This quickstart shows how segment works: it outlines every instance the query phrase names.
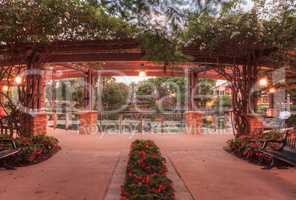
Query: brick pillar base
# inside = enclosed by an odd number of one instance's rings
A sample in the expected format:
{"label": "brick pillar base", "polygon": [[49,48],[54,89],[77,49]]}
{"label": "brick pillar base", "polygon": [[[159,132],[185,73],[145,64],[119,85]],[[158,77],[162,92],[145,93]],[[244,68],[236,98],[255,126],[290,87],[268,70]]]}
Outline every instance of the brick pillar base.
{"label": "brick pillar base", "polygon": [[80,125],[79,134],[83,135],[87,135],[94,134],[97,132],[97,126],[98,112],[96,111],[88,111],[84,112],[81,112],[80,115]]}
{"label": "brick pillar base", "polygon": [[186,119],[186,129],[187,133],[192,134],[201,134],[202,132],[201,127],[202,129],[203,121],[203,113],[201,112],[193,111],[189,111],[185,113]]}
{"label": "brick pillar base", "polygon": [[25,121],[27,122],[25,123],[24,124],[24,130],[29,133],[35,136],[38,135],[46,135],[47,133],[47,128],[48,118],[47,113],[40,113],[32,115],[27,115]]}
{"label": "brick pillar base", "polygon": [[262,120],[259,120],[261,119],[255,116],[250,116],[248,117],[250,128],[250,134],[257,134],[258,132],[258,130],[262,130],[264,128],[264,124],[263,124]]}

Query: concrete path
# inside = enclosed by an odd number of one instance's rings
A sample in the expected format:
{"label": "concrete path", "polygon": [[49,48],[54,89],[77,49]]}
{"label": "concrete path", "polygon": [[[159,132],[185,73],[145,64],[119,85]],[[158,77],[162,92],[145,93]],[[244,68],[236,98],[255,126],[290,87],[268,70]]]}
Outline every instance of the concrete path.
{"label": "concrete path", "polygon": [[46,162],[34,166],[19,168],[15,171],[0,171],[0,199],[3,200],[86,200],[103,199],[108,186],[114,165],[118,157],[118,153],[112,152],[90,152],[68,151],[62,151],[54,157]]}
{"label": "concrete path", "polygon": [[144,138],[153,139],[161,149],[162,153],[168,157],[172,165],[181,177],[182,181],[192,194],[195,199],[208,200],[235,200],[239,199],[246,200],[296,200],[296,169],[264,171],[259,167],[238,159],[221,150],[225,142],[230,136],[200,136],[178,135],[153,135],[139,136],[131,138],[127,136],[79,136],[74,132],[68,131],[68,132],[57,130],[54,133],[51,129],[51,133],[60,139],[63,150],[51,159],[43,163],[33,166],[23,168],[19,168],[15,171],[10,171],[0,170],[0,200],[95,200],[103,200],[106,195],[118,162],[121,155],[126,154],[132,141],[137,138]]}

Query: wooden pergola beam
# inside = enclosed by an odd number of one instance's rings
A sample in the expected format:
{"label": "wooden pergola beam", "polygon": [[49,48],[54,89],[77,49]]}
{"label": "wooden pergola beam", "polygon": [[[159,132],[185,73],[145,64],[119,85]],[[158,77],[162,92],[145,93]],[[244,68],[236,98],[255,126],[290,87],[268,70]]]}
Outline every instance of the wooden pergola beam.
{"label": "wooden pergola beam", "polygon": [[[79,62],[83,61],[85,62],[108,61],[147,61],[145,50],[141,46],[139,41],[132,39],[128,39],[126,40],[107,40],[85,41],[58,41],[50,43],[44,45],[40,44],[18,44],[13,47],[16,53],[17,51],[21,56],[17,57],[12,60],[7,60],[1,59],[5,57],[9,50],[7,46],[0,46],[0,62],[0,66],[16,64],[26,64],[26,59],[25,55],[32,50],[32,47],[39,49],[41,53],[45,54],[43,61],[43,63],[72,62]],[[202,51],[198,48],[192,47],[187,47],[182,49],[182,53],[192,58],[191,62],[224,65],[244,64],[248,63],[244,56],[238,57],[234,57],[230,55],[226,55],[222,53],[212,54]],[[265,65],[264,61],[259,60],[259,64]]]}

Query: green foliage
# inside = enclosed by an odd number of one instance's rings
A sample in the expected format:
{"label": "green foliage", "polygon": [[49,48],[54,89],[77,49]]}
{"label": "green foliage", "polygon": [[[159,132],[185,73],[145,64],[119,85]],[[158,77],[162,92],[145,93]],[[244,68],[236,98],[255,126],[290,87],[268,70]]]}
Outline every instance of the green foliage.
{"label": "green foliage", "polygon": [[217,107],[221,106],[223,108],[230,108],[232,104],[232,101],[231,96],[227,95],[223,95],[225,96],[218,97],[216,100],[214,105]]}
{"label": "green foliage", "polygon": [[208,79],[201,79],[200,81],[196,92],[197,96],[195,98],[196,105],[200,108],[205,108],[207,103],[208,102],[214,99],[213,98],[214,93],[213,88],[215,85],[216,81]]}
{"label": "green foliage", "polygon": [[286,122],[287,126],[290,127],[294,127],[296,130],[296,115],[295,114],[291,116]]}
{"label": "green foliage", "polygon": [[[179,101],[181,107],[185,106],[186,83],[184,78],[174,77],[159,77],[155,78],[151,78],[140,82],[136,92],[138,96],[137,98],[145,100],[150,107],[151,108],[153,108],[158,109],[157,100],[162,99],[163,99],[162,106],[167,110],[171,110],[176,107],[177,100],[178,101]],[[144,99],[140,97],[144,95],[151,95],[151,97],[150,98],[146,97]],[[168,98],[171,94],[175,94],[175,97],[169,98]]]}
{"label": "green foliage", "polygon": [[237,58],[257,56],[270,56],[270,59],[277,61],[275,58],[276,54],[270,55],[273,53],[281,53],[281,56],[284,56],[280,50],[294,49],[296,40],[294,36],[296,32],[295,3],[284,9],[276,15],[272,16],[275,13],[269,13],[269,16],[264,18],[259,14],[260,6],[259,4],[256,10],[252,10],[248,12],[244,12],[240,10],[234,12],[232,8],[218,17],[210,15],[206,12],[192,17],[189,23],[188,30],[184,34],[184,39],[201,50],[206,52],[213,53],[220,55],[225,55]]}
{"label": "green foliage", "polygon": [[107,14],[105,9],[101,6],[95,7],[85,1],[73,0],[66,0],[62,1],[58,0],[23,1],[18,0],[14,1],[1,1],[0,14],[1,29],[6,30],[0,32],[0,42],[6,44],[11,44],[27,42],[41,43],[58,40],[76,40],[121,38],[128,37],[132,30],[130,26],[118,17],[111,16]]}
{"label": "green foliage", "polygon": [[[60,40],[84,40],[105,39],[136,38],[140,41],[148,59],[165,63],[182,61],[190,59],[181,53],[182,48],[187,45],[195,45],[198,49],[210,53],[226,55],[237,58],[253,56],[266,56],[271,60],[276,61],[286,54],[279,50],[291,49],[295,48],[295,34],[296,30],[295,9],[295,4],[292,0],[286,1],[285,5],[280,7],[279,12],[264,13],[267,0],[256,1],[257,8],[247,12],[242,9],[242,0],[229,1],[211,0],[206,2],[198,0],[174,1],[169,0],[165,1],[153,0],[146,1],[132,0],[106,1],[58,0],[20,1],[15,1],[0,1],[0,44],[10,44],[25,43],[23,42],[43,43]],[[156,22],[162,17],[165,22]],[[276,4],[268,7],[279,8]],[[281,53],[276,55],[269,55],[274,52]]]}
{"label": "green foliage", "polygon": [[179,62],[184,61],[189,59],[190,58],[182,54],[182,53],[176,40],[173,40],[165,35],[158,33],[146,32],[140,36],[141,43],[143,48],[145,51],[146,55],[146,59],[158,62],[167,63]]}
{"label": "green foliage", "polygon": [[291,103],[292,101],[291,109],[295,111],[296,111],[296,89],[292,89],[288,91],[290,95]]}
{"label": "green foliage", "polygon": [[[19,148],[22,150],[9,162],[12,162],[11,165],[19,166],[23,166],[27,165],[36,164],[50,158],[51,157],[61,149],[56,138],[47,136],[34,136],[30,137],[20,137],[13,140],[16,144],[17,148]],[[9,137],[4,135],[0,135],[0,140],[2,140],[6,138],[4,137]]]}
{"label": "green foliage", "polygon": [[104,81],[105,83],[103,88],[102,103],[103,101],[104,110],[112,110],[119,109],[123,106],[127,104],[128,97],[129,93],[129,90],[127,85],[123,83],[119,83],[117,82],[113,79],[109,79]]}
{"label": "green foliage", "polygon": [[275,131],[267,133],[258,135],[254,135],[246,137],[246,136],[237,137],[233,139],[228,141],[227,144],[226,150],[230,152],[243,159],[247,160],[256,164],[264,165],[268,165],[270,162],[270,157],[261,152],[263,143],[262,141],[269,140],[277,140],[282,139],[282,135],[279,133]]}
{"label": "green foliage", "polygon": [[55,138],[47,136],[34,136],[31,138],[17,138],[16,140],[16,144],[18,148],[21,148],[21,152],[18,154],[15,160],[15,164],[18,165],[22,165],[35,164],[43,161],[49,158],[54,155],[54,154],[60,150],[60,146],[58,144],[58,140]]}
{"label": "green foliage", "polygon": [[172,186],[172,181],[166,177],[167,169],[165,163],[165,158],[162,157],[159,148],[155,145],[153,141],[147,140],[137,140],[132,143],[131,148],[129,155],[129,159],[126,173],[126,177],[124,185],[122,187],[121,199],[131,200],[132,199],[136,200],[137,199],[156,199],[171,200],[175,199],[174,194],[174,190]]}

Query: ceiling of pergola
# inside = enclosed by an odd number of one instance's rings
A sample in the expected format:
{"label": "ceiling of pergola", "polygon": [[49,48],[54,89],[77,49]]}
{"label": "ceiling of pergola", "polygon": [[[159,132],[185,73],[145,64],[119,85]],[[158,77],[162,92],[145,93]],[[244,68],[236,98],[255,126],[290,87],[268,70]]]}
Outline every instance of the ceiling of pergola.
{"label": "ceiling of pergola", "polygon": [[[169,65],[165,65],[161,63],[156,63],[148,61],[105,61],[103,62],[88,62],[66,63],[53,63],[44,65],[43,69],[44,69],[50,72],[49,75],[53,79],[58,79],[77,78],[87,76],[88,71],[91,70],[99,75],[104,76],[138,76],[140,71],[145,71],[147,76],[162,77],[181,77],[186,75],[186,71],[190,68],[198,68],[200,64],[188,63]],[[218,79],[222,79],[224,78],[212,70],[200,72],[200,78]]]}

